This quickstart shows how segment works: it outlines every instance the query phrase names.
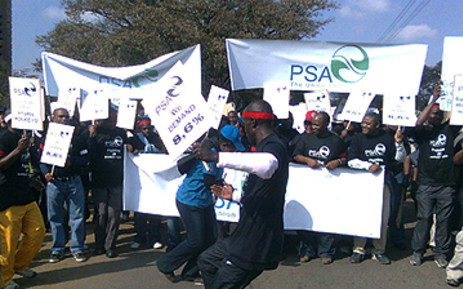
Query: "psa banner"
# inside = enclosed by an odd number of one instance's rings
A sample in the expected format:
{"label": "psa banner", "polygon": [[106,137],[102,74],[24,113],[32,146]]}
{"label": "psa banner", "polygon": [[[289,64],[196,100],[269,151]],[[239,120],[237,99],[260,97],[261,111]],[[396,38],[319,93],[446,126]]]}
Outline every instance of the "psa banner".
{"label": "psa banner", "polygon": [[356,88],[373,91],[377,94],[385,93],[393,89],[400,88],[402,93],[416,94],[419,88],[427,51],[427,45],[416,44],[406,45],[386,45],[351,43],[329,42],[290,41],[282,40],[261,40],[227,39],[226,43],[232,90],[262,88],[264,83],[270,81],[291,81],[291,90],[324,90],[347,93]]}
{"label": "psa banner", "polygon": [[96,88],[104,89],[109,96],[118,97],[129,97],[135,99],[141,99],[147,96],[151,96],[153,90],[156,90],[158,80],[179,60],[184,64],[185,69],[189,71],[188,75],[194,85],[193,89],[199,94],[201,93],[201,70],[200,45],[196,45],[180,51],[176,51],[159,57],[144,64],[134,66],[122,67],[103,67],[82,62],[59,55],[46,52],[42,53],[42,66],[44,74],[45,87],[48,95],[58,96],[59,91],[71,87],[81,88],[85,91]]}

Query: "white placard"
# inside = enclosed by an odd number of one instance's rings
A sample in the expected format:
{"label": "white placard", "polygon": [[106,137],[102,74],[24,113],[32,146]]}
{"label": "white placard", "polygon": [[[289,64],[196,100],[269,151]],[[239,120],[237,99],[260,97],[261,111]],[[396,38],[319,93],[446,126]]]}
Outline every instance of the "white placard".
{"label": "white placard", "polygon": [[307,112],[306,104],[304,103],[299,103],[298,105],[294,106],[290,106],[289,109],[293,116],[294,121],[293,126],[294,130],[295,128],[299,133],[303,133],[304,131],[304,124],[305,116]]}
{"label": "white placard", "polygon": [[41,162],[44,163],[60,167],[64,167],[66,162],[68,153],[70,146],[73,134],[75,128],[72,126],[54,123],[52,121],[49,125],[44,145],[44,148],[42,153]]}
{"label": "white placard", "polygon": [[406,95],[395,93],[388,93],[383,95],[383,124],[401,126],[411,127],[415,126],[416,122],[415,107],[415,95]]}
{"label": "white placard", "polygon": [[170,155],[174,157],[180,155],[193,143],[210,129],[211,125],[209,108],[202,95],[192,92],[190,84],[187,80],[191,78],[185,76],[189,71],[185,70],[182,63],[179,60],[164,76],[160,81],[156,97],[145,98],[142,103],[146,112],[150,117]]}
{"label": "white placard", "polygon": [[460,126],[463,125],[463,75],[455,75],[454,82],[454,89],[452,95],[453,95],[452,104],[452,111],[450,119],[450,125],[456,125]]}
{"label": "white placard", "polygon": [[[58,106],[62,108],[65,108],[68,112],[71,119],[74,116],[77,100],[81,98],[81,92],[80,88],[72,87],[68,87],[70,88],[64,89],[59,91],[58,98],[56,106]],[[53,110],[50,112],[53,113]]]}
{"label": "white placard", "polygon": [[117,118],[117,121],[116,126],[121,128],[130,129],[130,130],[134,128],[135,121],[137,109],[137,101],[124,98],[120,99],[120,100]]}
{"label": "white placard", "polygon": [[12,127],[17,129],[34,130],[43,130],[43,96],[41,90],[40,80],[32,78],[23,78],[9,77],[10,93],[10,102],[12,117]]}
{"label": "white placard", "polygon": [[451,111],[452,105],[451,105],[453,90],[454,92],[454,79],[455,75],[463,75],[463,56],[461,52],[463,51],[463,37],[445,37],[443,45],[442,70],[441,76],[442,84],[442,95],[437,101],[440,105],[440,109],[444,111]]}
{"label": "white placard", "polygon": [[349,96],[341,113],[337,118],[341,120],[346,120],[356,122],[361,122],[366,112],[375,96],[375,94],[371,92],[353,91]]}
{"label": "white placard", "polygon": [[288,112],[289,112],[290,88],[290,81],[274,81],[270,82],[265,82],[264,87],[263,99],[269,103],[272,107],[273,113],[280,119],[287,119],[289,116]]}
{"label": "white placard", "polygon": [[229,94],[229,91],[219,87],[212,85],[210,91],[208,98],[208,104],[211,111],[212,111],[211,120],[213,122],[212,127],[217,130],[219,127],[220,123],[224,110],[224,108],[227,102]]}
{"label": "white placard", "polygon": [[109,115],[109,104],[107,96],[102,89],[91,89],[88,93],[84,100],[83,98],[83,103],[80,110],[80,122],[95,120],[103,119],[107,119]]}
{"label": "white placard", "polygon": [[310,111],[315,111],[319,112],[323,111],[328,113],[330,116],[332,115],[331,110],[331,105],[329,93],[325,90],[324,91],[320,91],[308,93],[304,93],[304,98],[307,105],[307,110]]}
{"label": "white placard", "polygon": [[[358,236],[372,238],[379,238],[380,234],[382,211],[382,201],[384,181],[384,171],[378,174],[373,174],[367,171],[356,170],[341,168],[331,171],[324,169],[312,169],[304,165],[290,164],[287,191],[285,198],[284,225],[287,230],[308,230]],[[124,209],[165,216],[178,216],[175,200],[176,193],[183,179],[176,167],[176,163],[169,155],[159,154],[143,154],[136,156],[125,154],[124,161],[123,203]],[[234,203],[218,201],[216,205],[217,220],[232,221],[237,221],[239,216],[239,206]],[[224,177],[226,181],[232,184],[234,188],[241,189],[245,177],[242,172],[231,170],[224,170]],[[358,206],[360,200],[368,206]],[[304,189],[309,181],[311,188]],[[352,211],[353,206],[358,209]]]}

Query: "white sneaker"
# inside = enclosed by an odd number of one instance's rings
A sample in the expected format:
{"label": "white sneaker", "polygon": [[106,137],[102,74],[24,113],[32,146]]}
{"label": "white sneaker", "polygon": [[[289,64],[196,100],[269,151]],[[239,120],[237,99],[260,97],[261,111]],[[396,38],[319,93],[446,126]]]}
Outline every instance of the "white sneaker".
{"label": "white sneaker", "polygon": [[20,288],[19,284],[15,283],[17,282],[11,281],[9,284],[2,288],[7,289],[18,289]]}
{"label": "white sneaker", "polygon": [[129,247],[132,249],[139,249],[141,246],[141,244],[137,242],[133,242],[131,246]]}
{"label": "white sneaker", "polygon": [[155,242],[153,245],[154,250],[155,249],[159,249],[163,248],[163,244],[159,242]]}
{"label": "white sneaker", "polygon": [[37,274],[36,272],[30,269],[27,269],[22,271],[18,271],[15,273],[23,277],[28,278],[34,278]]}

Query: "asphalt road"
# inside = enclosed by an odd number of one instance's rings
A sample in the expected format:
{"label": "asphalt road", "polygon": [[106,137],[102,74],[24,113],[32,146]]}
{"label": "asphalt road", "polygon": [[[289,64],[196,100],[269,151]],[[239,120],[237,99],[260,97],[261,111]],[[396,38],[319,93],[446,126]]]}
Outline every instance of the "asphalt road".
{"label": "asphalt road", "polygon": [[[392,265],[382,265],[370,259],[355,265],[349,263],[349,256],[338,252],[335,262],[329,265],[322,265],[320,260],[316,259],[304,264],[299,263],[293,246],[288,246],[285,259],[281,263],[277,270],[265,272],[255,280],[248,288],[262,289],[277,288],[281,289],[288,288],[350,288],[354,289],[379,288],[450,288],[445,282],[445,270],[436,268],[429,250],[425,256],[425,261],[421,267],[412,267],[409,263],[411,248],[402,251],[388,247],[388,255],[392,260]],[[87,228],[87,243],[90,247],[88,253],[90,257],[86,263],[76,263],[69,253],[65,259],[55,264],[48,263],[51,243],[51,235],[47,234],[44,244],[39,254],[33,263],[32,268],[38,272],[38,276],[32,279],[26,279],[16,275],[15,281],[24,288],[67,288],[71,289],[116,288],[203,288],[203,286],[189,282],[171,283],[157,270],[156,261],[165,251],[146,248],[135,250],[129,249],[134,236],[133,221],[121,224],[121,229],[118,244],[119,257],[112,259],[102,256],[92,256],[93,246],[93,237],[90,224]],[[407,203],[405,216],[408,241],[414,225],[411,203]]]}

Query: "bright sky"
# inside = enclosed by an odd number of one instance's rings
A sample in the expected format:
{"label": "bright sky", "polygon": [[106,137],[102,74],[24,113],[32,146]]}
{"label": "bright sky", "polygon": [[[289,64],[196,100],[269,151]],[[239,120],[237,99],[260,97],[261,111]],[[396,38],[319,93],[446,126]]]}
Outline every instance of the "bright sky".
{"label": "bright sky", "polygon": [[[443,40],[445,36],[463,36],[463,28],[461,15],[463,15],[463,3],[459,0],[369,0],[338,0],[340,8],[325,16],[334,17],[335,21],[327,25],[320,35],[312,40],[325,41],[360,42],[375,43],[382,39],[388,40],[395,34],[394,39],[381,43],[417,43],[429,45],[427,61],[427,65],[434,65],[441,60]],[[60,5],[60,0],[42,0],[38,1],[22,0],[13,0],[13,21],[12,25],[13,33],[13,69],[32,68],[31,62],[40,57],[41,49],[34,43],[36,35],[42,35],[51,30],[56,23],[65,18],[64,10]],[[383,34],[399,15],[398,25],[393,26],[392,32],[383,36]],[[404,28],[399,32],[400,26]],[[417,17],[409,18],[413,15]]]}

